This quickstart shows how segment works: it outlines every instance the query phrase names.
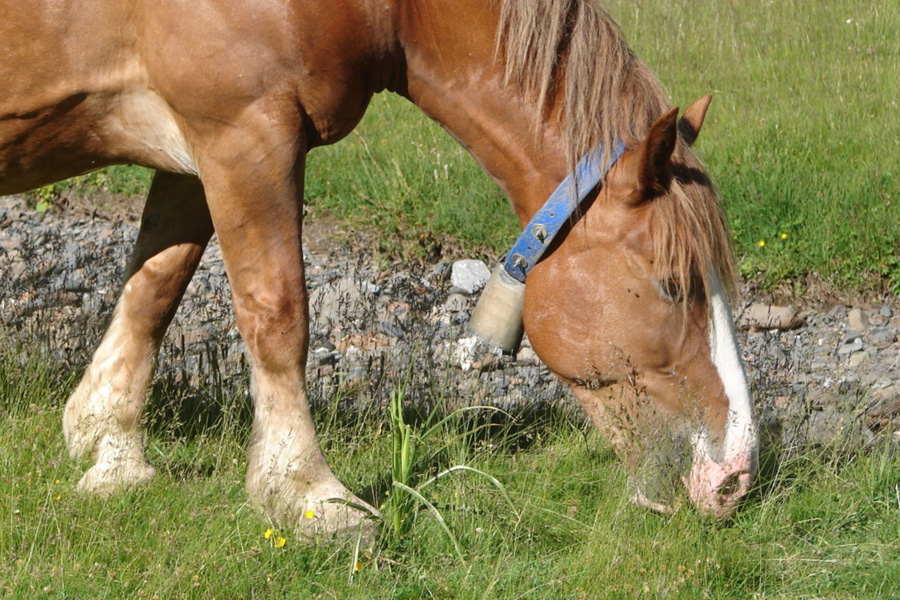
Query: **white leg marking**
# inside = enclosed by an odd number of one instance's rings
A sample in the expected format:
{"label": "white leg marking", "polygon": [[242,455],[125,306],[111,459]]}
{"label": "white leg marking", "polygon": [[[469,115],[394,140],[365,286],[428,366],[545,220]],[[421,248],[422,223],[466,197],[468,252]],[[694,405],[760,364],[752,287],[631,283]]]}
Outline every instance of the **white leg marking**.
{"label": "white leg marking", "polygon": [[[348,491],[333,474],[318,445],[304,392],[296,385],[278,385],[255,372],[252,384],[255,407],[254,424],[246,483],[251,500],[268,515],[284,525],[291,526],[301,537],[312,538],[321,535],[344,537],[361,533],[370,541],[375,532],[374,524],[369,518],[378,512]],[[347,502],[360,506],[363,510],[347,506]]]}
{"label": "white leg marking", "polygon": [[129,332],[119,303],[111,324],[80,383],[67,402],[63,418],[63,428],[70,454],[74,457],[92,456],[95,464],[84,476],[79,484],[79,490],[105,495],[121,487],[145,481],[155,473],[143,458],[143,438],[138,421],[152,371],[154,354],[152,347],[142,347]]}

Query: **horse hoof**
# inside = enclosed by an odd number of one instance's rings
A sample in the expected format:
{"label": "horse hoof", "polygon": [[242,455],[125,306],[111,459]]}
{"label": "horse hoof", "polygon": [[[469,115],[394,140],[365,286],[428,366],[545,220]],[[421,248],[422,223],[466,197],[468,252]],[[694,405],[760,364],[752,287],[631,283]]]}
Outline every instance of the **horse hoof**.
{"label": "horse hoof", "polygon": [[100,462],[91,467],[83,476],[75,488],[81,493],[103,497],[107,497],[118,491],[148,483],[153,477],[156,471],[148,464],[141,461],[130,461],[116,464]]}
{"label": "horse hoof", "polygon": [[323,541],[361,543],[366,546],[371,545],[377,538],[378,528],[377,524],[381,518],[377,510],[351,493],[342,485],[335,481],[331,485],[307,486],[305,490],[296,490],[296,486],[287,485],[268,489],[261,493],[256,493],[250,488],[251,501],[261,513],[277,524],[292,532],[296,537],[307,543]]}
{"label": "horse hoof", "polygon": [[301,515],[293,515],[293,530],[298,537],[306,542],[328,541],[338,543],[359,543],[361,547],[371,547],[377,539],[380,515],[373,507],[352,495],[349,499],[337,497],[333,498],[306,498],[307,507]]}

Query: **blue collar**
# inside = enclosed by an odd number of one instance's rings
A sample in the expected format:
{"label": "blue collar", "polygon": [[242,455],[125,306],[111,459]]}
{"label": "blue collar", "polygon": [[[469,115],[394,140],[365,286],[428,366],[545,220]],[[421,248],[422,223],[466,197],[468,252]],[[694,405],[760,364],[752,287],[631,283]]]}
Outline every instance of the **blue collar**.
{"label": "blue collar", "polygon": [[[608,164],[604,165],[602,149],[590,152],[581,159],[573,174],[569,174],[551,195],[540,210],[535,214],[520,235],[509,252],[504,263],[504,268],[508,274],[523,284],[529,272],[542,257],[561,228],[572,216],[585,197],[598,185],[611,167],[621,156],[625,148],[623,142],[619,141],[614,148]],[[577,201],[571,200],[577,196]]]}

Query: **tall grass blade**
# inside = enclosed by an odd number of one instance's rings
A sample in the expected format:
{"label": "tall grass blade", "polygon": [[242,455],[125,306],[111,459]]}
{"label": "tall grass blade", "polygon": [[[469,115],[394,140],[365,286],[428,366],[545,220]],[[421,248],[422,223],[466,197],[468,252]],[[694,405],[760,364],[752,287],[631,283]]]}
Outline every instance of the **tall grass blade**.
{"label": "tall grass blade", "polygon": [[475,468],[464,465],[456,465],[445,470],[419,485],[417,489],[422,489],[434,483],[439,480],[456,472],[464,471],[474,473],[486,479],[499,490],[501,494],[510,506],[517,519],[516,524],[521,523],[521,515],[514,504],[505,487],[499,480],[485,472]]}
{"label": "tall grass blade", "polygon": [[452,543],[456,553],[461,562],[465,562],[461,549],[457,540],[447,525],[441,514],[434,505],[427,500],[424,496],[414,489],[399,482],[394,482],[394,487],[398,488],[405,492],[423,504],[433,516],[439,525],[445,532]]}

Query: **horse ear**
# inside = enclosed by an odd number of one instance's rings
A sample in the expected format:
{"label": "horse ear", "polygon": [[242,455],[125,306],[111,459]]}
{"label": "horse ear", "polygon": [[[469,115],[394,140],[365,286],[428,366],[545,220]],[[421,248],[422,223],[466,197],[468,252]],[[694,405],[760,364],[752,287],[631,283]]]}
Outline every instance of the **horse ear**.
{"label": "horse ear", "polygon": [[639,150],[640,159],[637,176],[638,189],[645,194],[655,194],[663,192],[666,168],[674,150],[677,139],[677,123],[678,107],[672,109],[658,119],[651,127]]}
{"label": "horse ear", "polygon": [[705,95],[691,104],[686,110],[683,116],[679,121],[678,126],[679,131],[682,137],[688,145],[693,145],[697,138],[702,127],[705,116],[712,99],[712,95]]}

